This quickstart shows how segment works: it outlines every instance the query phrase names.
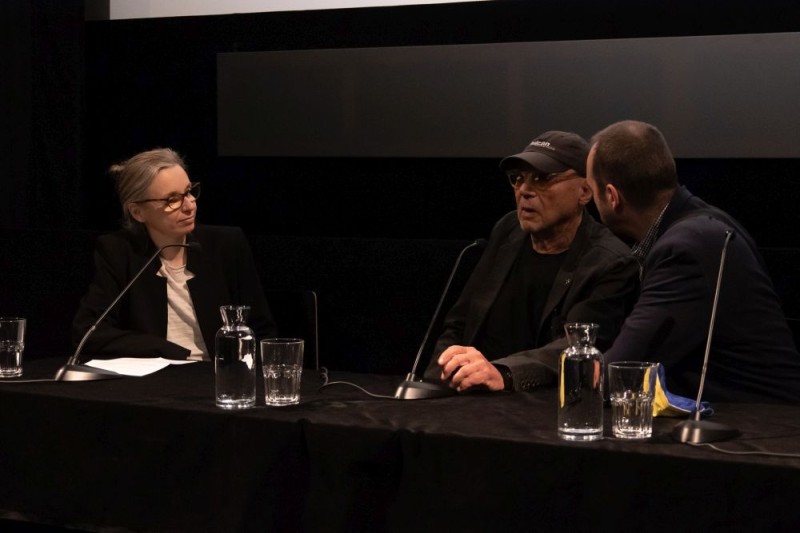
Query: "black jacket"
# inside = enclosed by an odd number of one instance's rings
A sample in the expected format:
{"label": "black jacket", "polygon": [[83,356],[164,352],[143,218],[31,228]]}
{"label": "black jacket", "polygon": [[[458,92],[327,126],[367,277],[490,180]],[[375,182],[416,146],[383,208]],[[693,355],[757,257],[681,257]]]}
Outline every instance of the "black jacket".
{"label": "black jacket", "polygon": [[[557,374],[559,353],[567,346],[563,327],[566,322],[593,322],[600,325],[598,343],[600,347],[609,346],[616,335],[633,303],[637,292],[638,267],[628,248],[607,229],[585,212],[581,224],[557,275],[544,307],[538,329],[539,346],[491,361],[506,366],[511,370],[515,390],[523,390],[554,381]],[[438,340],[426,374],[427,378],[438,378],[440,373],[436,360],[443,350],[454,344],[470,346],[475,345],[485,320],[523,245],[530,246],[530,235],[521,229],[516,212],[510,212],[495,225],[486,249],[456,303],[445,318],[444,332]]]}
{"label": "black jacket", "polygon": [[[203,339],[213,358],[215,333],[222,325],[219,307],[225,305],[247,305],[251,307],[248,323],[258,338],[275,335],[275,326],[259,280],[248,241],[240,228],[198,225],[188,239],[201,245],[200,251],[187,249],[187,269],[196,276],[187,283]],[[101,323],[82,349],[82,360],[88,356],[138,356],[186,359],[190,351],[166,340],[167,326],[167,304],[166,279],[156,275],[162,263],[156,259],[133,285],[130,290]],[[157,249],[145,231],[121,230],[98,238],[94,255],[95,275],[73,321],[73,343],[74,347],[92,324]]]}
{"label": "black jacket", "polygon": [[664,215],[656,241],[645,259],[640,298],[613,345],[606,353],[606,362],[625,360],[652,360],[664,364],[668,391],[695,399],[697,395],[721,254],[727,229],[735,232],[727,251],[703,397],[712,401],[764,402],[777,400],[800,402],[800,359],[773,286],[752,240],[743,228],[727,214],[709,206],[682,187],[677,189]]}

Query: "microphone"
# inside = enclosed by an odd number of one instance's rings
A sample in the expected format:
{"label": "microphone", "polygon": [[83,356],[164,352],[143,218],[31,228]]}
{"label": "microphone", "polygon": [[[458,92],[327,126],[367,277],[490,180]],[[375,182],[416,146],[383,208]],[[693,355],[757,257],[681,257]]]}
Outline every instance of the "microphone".
{"label": "microphone", "polygon": [[701,400],[704,387],[718,302],[727,249],[729,243],[735,235],[732,230],[726,230],[726,238],[723,245],[711,314],[710,322],[698,394],[695,409],[691,419],[681,422],[674,427],[671,434],[673,439],[682,443],[700,444],[733,438],[740,434],[739,430],[726,425],[701,419]]}
{"label": "microphone", "polygon": [[202,247],[196,241],[182,244],[169,244],[160,248],[152,255],[87,331],[79,343],[75,351],[66,364],[57,371],[53,381],[89,381],[119,378],[123,375],[111,371],[78,364],[78,360],[83,346],[96,329],[99,324],[107,315],[141,275],[165,249],[172,247],[180,247],[200,251]]}
{"label": "microphone", "polygon": [[442,397],[455,394],[454,390],[440,382],[424,381],[416,377],[416,370],[432,330],[440,315],[441,309],[456,273],[466,252],[474,247],[482,249],[486,246],[487,241],[483,239],[478,239],[461,250],[447,281],[444,289],[417,354],[410,373],[407,374],[405,379],[398,387],[393,398],[406,400],[413,399],[422,399]]}

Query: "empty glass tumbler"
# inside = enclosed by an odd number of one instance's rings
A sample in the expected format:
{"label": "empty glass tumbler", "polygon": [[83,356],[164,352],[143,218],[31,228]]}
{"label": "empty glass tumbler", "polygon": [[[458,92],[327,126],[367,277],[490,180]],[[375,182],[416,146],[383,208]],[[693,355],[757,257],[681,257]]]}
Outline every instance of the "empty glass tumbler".
{"label": "empty glass tumbler", "polygon": [[25,318],[11,317],[0,317],[0,378],[9,378],[20,377],[22,374],[22,357],[24,349],[26,322]]}

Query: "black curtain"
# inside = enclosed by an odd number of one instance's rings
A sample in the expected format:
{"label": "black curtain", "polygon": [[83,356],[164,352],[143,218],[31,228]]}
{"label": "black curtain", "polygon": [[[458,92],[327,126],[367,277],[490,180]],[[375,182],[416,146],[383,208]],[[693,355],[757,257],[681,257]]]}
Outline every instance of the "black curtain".
{"label": "black curtain", "polygon": [[84,76],[84,0],[7,0],[0,3],[0,32],[6,41],[0,53],[0,113],[2,120],[0,166],[3,170],[0,210],[0,227],[12,228],[31,227],[53,228],[80,227],[84,218],[81,206],[83,94]]}

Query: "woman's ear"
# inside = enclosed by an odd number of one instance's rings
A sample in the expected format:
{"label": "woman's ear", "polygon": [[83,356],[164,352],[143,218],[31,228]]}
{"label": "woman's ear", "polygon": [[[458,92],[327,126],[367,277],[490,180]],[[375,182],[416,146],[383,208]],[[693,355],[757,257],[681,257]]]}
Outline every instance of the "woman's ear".
{"label": "woman's ear", "polygon": [[135,220],[141,223],[145,222],[142,213],[141,207],[139,204],[131,203],[128,206],[128,211],[131,217]]}

